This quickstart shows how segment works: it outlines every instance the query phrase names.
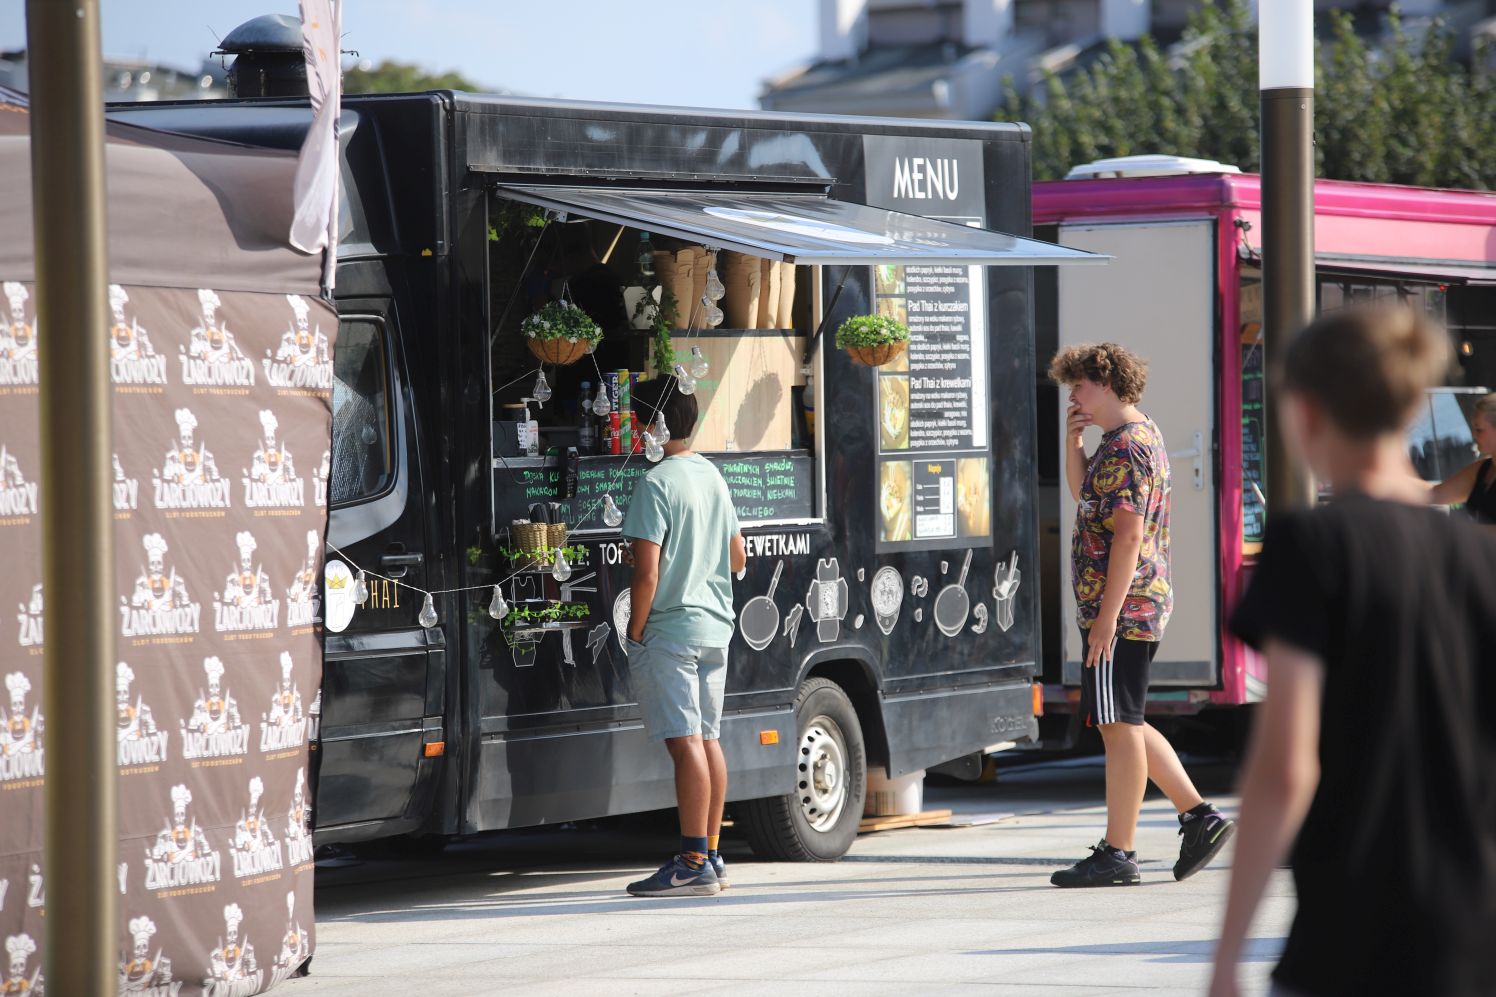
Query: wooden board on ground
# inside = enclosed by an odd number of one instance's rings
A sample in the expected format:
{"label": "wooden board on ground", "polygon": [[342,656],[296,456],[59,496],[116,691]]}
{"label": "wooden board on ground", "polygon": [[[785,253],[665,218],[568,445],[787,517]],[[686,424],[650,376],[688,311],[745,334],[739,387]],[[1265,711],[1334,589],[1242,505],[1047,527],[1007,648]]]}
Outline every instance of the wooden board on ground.
{"label": "wooden board on ground", "polygon": [[866,833],[889,830],[936,825],[949,821],[952,816],[952,811],[948,809],[925,811],[913,814],[879,817],[864,817],[859,826],[859,833]]}

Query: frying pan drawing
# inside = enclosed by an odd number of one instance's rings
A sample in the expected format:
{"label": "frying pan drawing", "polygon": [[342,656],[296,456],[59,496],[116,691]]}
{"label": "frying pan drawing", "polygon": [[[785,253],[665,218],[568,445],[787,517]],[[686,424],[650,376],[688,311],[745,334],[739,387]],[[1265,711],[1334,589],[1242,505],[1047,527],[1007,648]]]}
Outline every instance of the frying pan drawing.
{"label": "frying pan drawing", "polygon": [[767,594],[753,598],[744,606],[739,615],[739,632],[752,650],[761,651],[768,647],[779,633],[780,613],[773,597],[783,571],[784,561],[780,560],[777,564]]}
{"label": "frying pan drawing", "polygon": [[797,603],[791,609],[787,615],[784,626],[784,633],[789,639],[792,650],[798,638],[798,633],[804,612],[804,607]]}
{"label": "frying pan drawing", "polygon": [[969,548],[964,558],[961,572],[957,583],[944,587],[937,596],[933,607],[936,625],[941,632],[950,638],[959,634],[966,624],[970,610],[970,597],[964,588],[972,559],[973,552]]}

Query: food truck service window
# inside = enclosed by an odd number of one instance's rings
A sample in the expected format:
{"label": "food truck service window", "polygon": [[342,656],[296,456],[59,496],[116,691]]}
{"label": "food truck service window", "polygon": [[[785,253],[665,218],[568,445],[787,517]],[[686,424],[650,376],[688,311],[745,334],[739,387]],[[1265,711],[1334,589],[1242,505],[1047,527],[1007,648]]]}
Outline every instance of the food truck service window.
{"label": "food truck service window", "polygon": [[[888,464],[908,469],[908,528],[892,543],[944,545],[959,537],[985,544],[990,536],[990,456],[984,265],[1101,261],[1089,254],[962,224],[836,200],[817,193],[740,193],[501,185],[491,203],[497,258],[546,259],[506,290],[524,303],[517,310],[495,293],[495,314],[530,313],[557,301],[574,301],[602,330],[594,351],[555,371],[555,396],[539,426],[539,447],[524,448],[538,463],[527,467],[520,443],[535,434],[506,429],[524,422],[525,369],[535,369],[523,327],[495,329],[494,382],[516,397],[496,397],[495,520],[509,523],[513,503],[497,497],[517,485],[529,502],[565,498],[559,512],[576,533],[602,530],[601,517],[588,514],[605,492],[621,505],[649,464],[631,450],[644,427],[625,415],[638,372],[671,377],[659,358],[670,349],[694,383],[701,418],[691,444],[721,468],[745,525],[813,522],[825,511],[815,441],[826,437],[814,414],[821,385],[801,367],[807,341],[820,322],[822,265],[880,267],[879,308],[909,323],[916,342],[903,366],[880,377]],[[606,391],[611,424],[588,419],[586,403]],[[580,457],[574,472],[545,457],[573,447]],[[538,218],[546,236],[526,238]],[[811,351],[819,370],[826,342]]]}

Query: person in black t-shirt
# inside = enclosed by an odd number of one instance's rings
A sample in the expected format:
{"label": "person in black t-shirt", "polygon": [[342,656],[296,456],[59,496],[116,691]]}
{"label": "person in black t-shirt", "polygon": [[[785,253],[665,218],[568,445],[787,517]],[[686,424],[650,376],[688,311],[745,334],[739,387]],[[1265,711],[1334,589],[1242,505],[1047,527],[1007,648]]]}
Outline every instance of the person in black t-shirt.
{"label": "person in black t-shirt", "polygon": [[1287,994],[1423,994],[1457,997],[1496,994],[1496,541],[1467,519],[1427,508],[1428,488],[1408,477],[1402,432],[1427,387],[1441,379],[1448,361],[1448,339],[1410,310],[1340,312],[1311,324],[1284,352],[1279,410],[1290,445],[1337,497],[1325,507],[1273,517],[1250,586],[1231,621],[1235,634],[1264,653],[1269,677],[1244,777],[1241,828],[1211,992],[1212,997],[1236,995],[1236,963],[1269,874],[1291,846],[1298,911],[1274,980]]}

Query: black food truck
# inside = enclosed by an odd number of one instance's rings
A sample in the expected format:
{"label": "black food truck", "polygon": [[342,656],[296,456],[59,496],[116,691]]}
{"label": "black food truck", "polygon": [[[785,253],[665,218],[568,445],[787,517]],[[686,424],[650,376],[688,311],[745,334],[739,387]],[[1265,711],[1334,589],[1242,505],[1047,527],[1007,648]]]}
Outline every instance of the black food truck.
{"label": "black food truck", "polygon": [[[637,371],[660,369],[665,348],[692,370],[704,418],[692,443],[724,472],[744,526],[749,566],[735,583],[740,628],[731,648],[722,742],[731,767],[730,814],[761,856],[833,860],[848,849],[862,816],[870,767],[894,778],[995,746],[1035,738],[1039,645],[1035,491],[1036,429],[1031,267],[1101,259],[1019,236],[1030,231],[1029,135],[1025,127],[667,109],[440,93],[346,97],[340,121],[342,200],[335,292],[340,325],[335,354],[333,446],[321,465],[330,508],[323,611],[325,647],[314,823],[319,844],[408,835],[425,839],[657,809],[674,805],[668,753],[645,739],[622,647],[630,577],[615,522],[650,455],[634,452],[626,398]],[[286,97],[111,108],[112,116],[159,129],[297,150],[311,121],[306,99]],[[565,368],[542,364],[527,348],[523,319],[556,298],[577,302],[607,333],[594,352]],[[861,366],[834,345],[837,324],[857,314],[894,315],[912,329],[908,352],[883,368]],[[347,578],[363,570],[367,597],[354,605]]]}

